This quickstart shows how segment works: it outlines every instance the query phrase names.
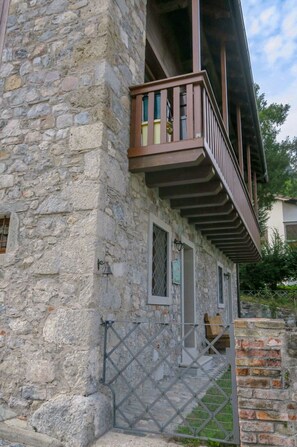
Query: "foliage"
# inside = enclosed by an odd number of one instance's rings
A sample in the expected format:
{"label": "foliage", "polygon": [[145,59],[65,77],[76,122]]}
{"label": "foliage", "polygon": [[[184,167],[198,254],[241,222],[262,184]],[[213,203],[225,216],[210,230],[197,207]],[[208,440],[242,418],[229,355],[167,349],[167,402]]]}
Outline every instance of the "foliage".
{"label": "foliage", "polygon": [[272,243],[264,242],[261,249],[262,259],[258,264],[247,264],[241,267],[240,274],[242,290],[253,290],[264,289],[267,287],[272,290],[276,289],[278,284],[288,279],[297,279],[297,250],[291,247],[283,241],[278,232],[274,232]]}
{"label": "foliage", "polygon": [[276,309],[285,309],[289,311],[297,312],[297,286],[294,290],[293,286],[290,288],[282,286],[282,288],[278,288],[277,290],[273,291],[267,288],[263,289],[259,289],[256,291],[241,291],[241,301],[259,305],[267,306],[271,310],[272,314],[278,310]]}
{"label": "foliage", "polygon": [[297,178],[296,174],[297,162],[297,139],[296,137],[291,140],[288,138],[280,142],[276,139],[288,115],[290,107],[288,104],[281,104],[273,103],[268,105],[264,93],[260,93],[260,87],[257,85],[255,86],[260,123],[264,147],[267,163],[269,182],[265,184],[260,184],[258,192],[259,198],[259,208],[265,211],[270,208],[277,195],[281,195],[297,197]]}

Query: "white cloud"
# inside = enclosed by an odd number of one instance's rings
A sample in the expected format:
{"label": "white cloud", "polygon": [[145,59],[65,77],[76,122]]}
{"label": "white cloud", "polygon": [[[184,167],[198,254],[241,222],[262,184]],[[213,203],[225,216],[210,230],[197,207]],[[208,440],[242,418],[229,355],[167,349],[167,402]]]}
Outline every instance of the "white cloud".
{"label": "white cloud", "polygon": [[297,36],[297,29],[296,25],[297,21],[297,10],[295,9],[286,15],[283,20],[282,25],[282,30],[284,34],[288,38],[295,39]]}
{"label": "white cloud", "polygon": [[297,76],[297,64],[294,64],[290,69],[290,73],[294,76]]}

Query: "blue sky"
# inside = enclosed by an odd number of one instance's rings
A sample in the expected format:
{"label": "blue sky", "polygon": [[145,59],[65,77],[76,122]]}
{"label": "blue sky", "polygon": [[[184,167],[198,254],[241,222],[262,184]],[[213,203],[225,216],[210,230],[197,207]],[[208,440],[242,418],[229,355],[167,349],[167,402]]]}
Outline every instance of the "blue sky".
{"label": "blue sky", "polygon": [[280,134],[280,139],[285,138],[287,136],[292,137],[297,136],[297,0],[241,0],[244,14],[247,35],[249,44],[254,80],[260,85],[261,91],[265,93],[268,102],[289,103],[291,107],[288,118]]}

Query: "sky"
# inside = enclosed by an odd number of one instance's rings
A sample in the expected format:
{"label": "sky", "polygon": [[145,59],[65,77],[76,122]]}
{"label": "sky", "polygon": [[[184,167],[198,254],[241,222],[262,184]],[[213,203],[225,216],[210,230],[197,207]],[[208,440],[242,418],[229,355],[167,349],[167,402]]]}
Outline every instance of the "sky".
{"label": "sky", "polygon": [[265,93],[265,97],[269,103],[275,102],[280,103],[288,103],[291,107],[288,117],[279,135],[279,140],[284,139],[288,136],[292,138],[297,135],[297,0],[241,0],[244,16],[250,52],[252,68],[255,82],[260,85],[261,93]]}

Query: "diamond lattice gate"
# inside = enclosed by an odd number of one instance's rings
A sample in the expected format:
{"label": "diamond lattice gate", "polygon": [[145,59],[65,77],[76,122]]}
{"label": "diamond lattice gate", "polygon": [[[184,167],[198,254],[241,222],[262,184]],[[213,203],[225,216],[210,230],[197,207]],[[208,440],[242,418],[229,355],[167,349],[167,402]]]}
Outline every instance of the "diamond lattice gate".
{"label": "diamond lattice gate", "polygon": [[[237,412],[237,402],[234,369],[234,344],[232,325],[221,326],[218,335],[211,341],[205,338],[205,325],[190,325],[182,331],[182,325],[164,323],[107,321],[103,323],[105,330],[105,341],[104,364],[102,383],[108,386],[112,392],[114,401],[114,427],[136,433],[162,433],[172,436],[217,441],[229,444],[239,444],[239,436]],[[193,350],[187,350],[187,338],[195,335],[197,342],[197,353],[193,355]],[[181,333],[186,333],[184,339]]]}

